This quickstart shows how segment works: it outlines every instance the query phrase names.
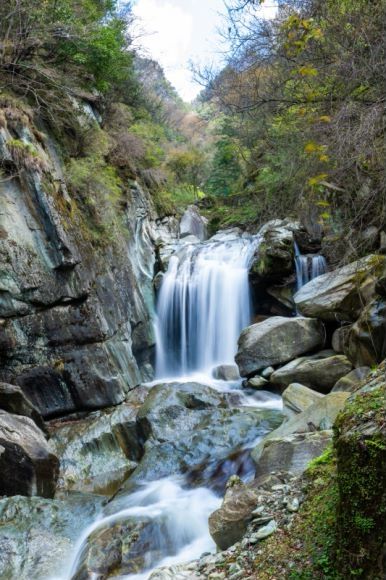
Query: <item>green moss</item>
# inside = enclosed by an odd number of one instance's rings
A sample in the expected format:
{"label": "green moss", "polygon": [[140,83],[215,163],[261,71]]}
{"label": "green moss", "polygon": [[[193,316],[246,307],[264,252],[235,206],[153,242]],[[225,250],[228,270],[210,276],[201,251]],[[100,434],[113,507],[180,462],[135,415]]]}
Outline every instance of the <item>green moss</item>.
{"label": "green moss", "polygon": [[31,171],[43,171],[46,167],[46,162],[39,154],[35,147],[31,144],[18,139],[11,139],[6,142],[6,145],[11,155],[13,161],[18,170],[25,169]]}
{"label": "green moss", "polygon": [[336,556],[337,566],[345,577],[355,576],[359,578],[376,580],[383,578],[382,563],[382,552],[386,539],[385,521],[386,515],[386,416],[385,408],[386,398],[386,385],[383,368],[377,371],[366,387],[350,400],[338,418],[335,427],[335,446],[337,451],[338,467],[337,479],[339,491],[339,503],[337,509],[337,545]]}

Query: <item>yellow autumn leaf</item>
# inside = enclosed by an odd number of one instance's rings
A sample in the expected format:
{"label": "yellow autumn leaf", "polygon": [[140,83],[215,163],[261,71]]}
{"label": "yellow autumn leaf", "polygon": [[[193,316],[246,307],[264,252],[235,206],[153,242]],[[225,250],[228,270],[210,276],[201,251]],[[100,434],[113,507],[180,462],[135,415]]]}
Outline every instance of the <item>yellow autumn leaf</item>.
{"label": "yellow autumn leaf", "polygon": [[331,204],[327,201],[323,200],[318,200],[320,201],[316,202],[316,205],[320,207],[329,207],[330,205]]}
{"label": "yellow autumn leaf", "polygon": [[329,160],[329,156],[325,154],[323,154],[319,156],[319,161],[324,162],[328,162]]}
{"label": "yellow autumn leaf", "polygon": [[305,65],[298,69],[298,73],[302,76],[317,76],[318,74],[318,72],[314,67]]}
{"label": "yellow autumn leaf", "polygon": [[327,175],[326,173],[322,173],[308,179],[308,184],[311,186],[315,186],[317,185],[327,177]]}
{"label": "yellow autumn leaf", "polygon": [[324,212],[320,214],[320,217],[323,219],[329,219],[331,216],[331,214],[327,212]]}
{"label": "yellow autumn leaf", "polygon": [[315,152],[319,150],[319,145],[314,142],[309,142],[305,145],[304,149],[305,153],[310,154]]}
{"label": "yellow autumn leaf", "polygon": [[319,121],[327,123],[331,122],[331,117],[328,115],[323,115],[319,117]]}

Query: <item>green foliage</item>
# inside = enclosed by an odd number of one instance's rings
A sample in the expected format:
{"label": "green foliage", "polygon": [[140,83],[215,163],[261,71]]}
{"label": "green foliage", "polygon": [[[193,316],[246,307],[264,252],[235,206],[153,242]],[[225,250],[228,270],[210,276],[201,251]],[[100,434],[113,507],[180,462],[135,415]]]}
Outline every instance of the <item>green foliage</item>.
{"label": "green foliage", "polygon": [[93,240],[103,244],[109,243],[114,239],[114,234],[120,226],[120,204],[123,198],[124,187],[116,169],[107,163],[103,154],[106,153],[107,143],[107,136],[100,128],[95,128],[89,136],[89,146],[84,157],[70,159],[66,168],[67,185],[71,196],[75,201],[83,219],[86,234],[90,234]]}

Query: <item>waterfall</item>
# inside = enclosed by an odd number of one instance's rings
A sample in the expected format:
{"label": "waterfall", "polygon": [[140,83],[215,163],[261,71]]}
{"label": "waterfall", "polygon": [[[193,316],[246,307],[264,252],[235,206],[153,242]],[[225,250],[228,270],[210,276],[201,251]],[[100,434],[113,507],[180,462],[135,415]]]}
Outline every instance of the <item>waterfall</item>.
{"label": "waterfall", "polygon": [[319,254],[309,255],[302,255],[296,242],[294,242],[297,289],[298,291],[303,286],[313,279],[327,272],[327,263],[325,257]]}
{"label": "waterfall", "polygon": [[185,375],[193,371],[206,372],[215,365],[226,363],[233,364],[239,335],[242,329],[251,322],[251,303],[248,276],[248,269],[258,242],[258,236],[216,236],[206,243],[188,245],[171,258],[161,288],[157,308],[157,331],[156,374],[157,378]]}

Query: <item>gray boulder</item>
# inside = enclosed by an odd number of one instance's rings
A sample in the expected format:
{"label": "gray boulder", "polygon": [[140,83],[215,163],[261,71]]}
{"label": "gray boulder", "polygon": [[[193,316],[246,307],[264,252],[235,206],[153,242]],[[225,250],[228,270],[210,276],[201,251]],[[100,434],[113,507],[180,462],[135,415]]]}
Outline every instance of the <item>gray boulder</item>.
{"label": "gray boulder", "polygon": [[55,492],[55,486],[58,475],[58,459],[50,450],[44,435],[30,418],[12,414],[0,410],[0,495],[24,495],[28,496],[39,495],[45,497],[52,497]]}
{"label": "gray boulder", "polygon": [[299,223],[288,220],[272,220],[264,225],[259,232],[262,239],[256,251],[254,259],[251,266],[251,275],[261,279],[266,279],[274,281],[282,279],[294,270],[294,232],[300,229]]}
{"label": "gray boulder", "polygon": [[325,331],[323,323],[315,319],[300,317],[293,318],[279,317],[271,317],[264,321],[250,326],[243,330],[239,338],[236,359],[241,376],[249,376],[255,374],[260,370],[272,365],[282,364],[302,354],[323,346],[325,338]]}
{"label": "gray boulder", "polygon": [[294,299],[297,309],[305,316],[316,317],[327,320],[355,321],[364,306],[374,295],[376,282],[381,276],[386,266],[386,257],[382,255],[370,255],[364,258],[333,271],[327,273],[316,278],[304,286],[295,294]]}
{"label": "gray boulder", "polygon": [[129,402],[107,410],[93,413],[82,419],[59,422],[49,425],[52,435],[48,445],[59,458],[60,462],[60,470],[58,482],[59,489],[111,495],[118,489],[121,484],[136,468],[142,453],[142,446],[139,440],[137,432],[136,418],[138,409],[148,393],[148,389],[138,388],[129,394]]}
{"label": "gray boulder", "polygon": [[366,307],[363,310],[360,317],[352,326],[348,334],[345,353],[348,357],[355,365],[366,366],[372,366],[378,364],[386,358],[386,299],[382,298],[377,298]]}
{"label": "gray boulder", "polygon": [[162,477],[185,472],[205,463],[218,461],[226,458],[231,450],[243,446],[268,432],[282,421],[281,411],[248,407],[236,408],[232,406],[232,394],[228,396],[208,386],[195,383],[168,383],[154,386],[138,411],[137,426],[140,438],[144,441],[144,454],[137,468],[124,485],[125,489],[130,487],[133,482],[158,479]]}
{"label": "gray boulder", "polygon": [[332,440],[332,430],[325,430],[317,432],[295,433],[280,437],[273,437],[267,440],[263,446],[260,453],[255,452],[252,457],[256,463],[256,473],[255,477],[258,481],[264,478],[272,472],[285,471],[298,475],[305,471],[310,461],[322,453]]}
{"label": "gray boulder", "polygon": [[225,550],[242,538],[252,517],[252,513],[258,502],[258,492],[246,486],[237,476],[232,476],[228,482],[226,492],[221,507],[210,515],[209,520],[209,530],[213,539],[221,550]]}
{"label": "gray boulder", "polygon": [[35,497],[25,497],[17,496],[0,500],[0,578],[9,580],[17,578],[23,580],[57,578],[62,577],[64,563],[70,563],[74,547],[81,533],[97,518],[104,498],[82,494],[70,494],[64,499],[51,500]]}
{"label": "gray boulder", "polygon": [[236,365],[223,364],[218,366],[213,369],[212,374],[215,379],[227,381],[236,381],[240,379],[238,368]]}
{"label": "gray boulder", "polygon": [[269,381],[261,376],[256,376],[249,379],[246,384],[246,387],[256,389],[265,389],[270,386],[269,385]]}
{"label": "gray boulder", "polygon": [[292,383],[297,382],[314,389],[319,392],[324,393],[329,393],[337,381],[351,371],[352,365],[345,355],[336,355],[333,351],[323,351],[315,355],[308,357],[301,357],[294,360],[277,370],[271,375],[270,380],[272,383],[281,387],[286,387]]}
{"label": "gray boulder", "polygon": [[199,212],[196,206],[190,205],[186,210],[181,219],[180,226],[180,234],[181,238],[191,235],[195,236],[197,238],[201,241],[207,240],[207,221]]}
{"label": "gray boulder", "polygon": [[364,367],[359,367],[353,370],[349,373],[337,381],[332,390],[332,392],[354,392],[358,388],[362,381],[368,377],[371,371],[370,367],[362,366]]}
{"label": "gray boulder", "polygon": [[297,383],[292,383],[286,388],[282,394],[283,404],[283,411],[288,418],[304,411],[310,406],[324,396],[324,395],[301,384]]}
{"label": "gray boulder", "polygon": [[271,439],[279,439],[300,433],[306,433],[318,431],[331,430],[337,416],[343,407],[350,393],[342,392],[331,393],[321,398],[301,413],[291,418],[269,434],[255,446],[252,452],[252,459],[258,464],[265,447]]}
{"label": "gray boulder", "polygon": [[332,336],[332,348],[336,353],[341,354],[345,352],[347,346],[348,336],[350,331],[351,325],[345,325],[347,326],[342,326],[335,330]]}

